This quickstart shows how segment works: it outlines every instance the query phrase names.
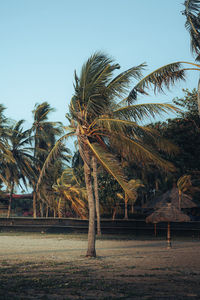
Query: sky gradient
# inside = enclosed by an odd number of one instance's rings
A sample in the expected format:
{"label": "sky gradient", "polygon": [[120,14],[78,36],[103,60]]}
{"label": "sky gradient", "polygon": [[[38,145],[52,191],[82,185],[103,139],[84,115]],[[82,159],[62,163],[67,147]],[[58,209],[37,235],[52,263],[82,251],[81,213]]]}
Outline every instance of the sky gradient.
{"label": "sky gradient", "polygon": [[[68,106],[73,92],[73,78],[75,68],[79,72],[82,65],[90,55],[97,51],[103,51],[113,57],[121,65],[121,71],[144,62],[148,64],[147,71],[143,74],[147,74],[155,69],[169,63],[176,61],[194,61],[190,51],[189,35],[184,26],[185,19],[181,12],[184,8],[183,4],[184,0],[103,0],[99,1],[93,0],[79,0],[75,1],[63,0],[5,0],[0,2],[0,37],[1,41],[0,54],[0,101],[7,109],[5,115],[15,120],[26,119],[31,126],[33,105],[46,101],[56,108],[56,112],[52,114],[51,120],[60,121],[66,124],[65,114],[68,110]],[[145,97],[144,101],[170,102],[174,97],[182,95],[182,88],[196,88],[199,76],[198,72],[189,72],[186,81],[179,84],[165,95]]]}

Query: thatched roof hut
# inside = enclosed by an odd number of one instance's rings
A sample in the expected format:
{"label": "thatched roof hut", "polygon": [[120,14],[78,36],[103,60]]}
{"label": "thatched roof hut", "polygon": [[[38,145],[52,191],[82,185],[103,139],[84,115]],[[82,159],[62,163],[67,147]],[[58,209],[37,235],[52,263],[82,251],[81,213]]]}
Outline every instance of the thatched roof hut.
{"label": "thatched roof hut", "polygon": [[192,197],[184,193],[181,194],[181,200],[180,197],[179,192],[177,187],[173,187],[172,189],[166,192],[160,196],[153,200],[149,202],[144,205],[144,208],[160,208],[167,205],[167,203],[171,203],[174,206],[178,208],[180,204],[180,208],[188,208],[197,207],[197,205],[196,203],[192,201]]}
{"label": "thatched roof hut", "polygon": [[190,217],[180,211],[180,209],[179,209],[170,203],[167,203],[167,204],[154,212],[146,218],[146,222],[149,223],[154,223],[156,227],[156,223],[161,222],[166,222],[168,223],[167,232],[167,244],[168,248],[171,248],[171,241],[170,226],[170,222],[186,222],[190,221]]}
{"label": "thatched roof hut", "polygon": [[185,222],[190,221],[190,217],[183,213],[176,207],[170,203],[166,204],[168,205],[163,206],[159,209],[154,212],[146,218],[146,222],[149,223],[168,222]]}

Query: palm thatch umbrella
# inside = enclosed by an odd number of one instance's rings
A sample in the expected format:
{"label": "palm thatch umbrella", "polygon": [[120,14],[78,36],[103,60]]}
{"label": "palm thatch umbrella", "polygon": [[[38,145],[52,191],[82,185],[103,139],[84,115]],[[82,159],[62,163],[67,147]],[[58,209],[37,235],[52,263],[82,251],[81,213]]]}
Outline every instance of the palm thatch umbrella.
{"label": "palm thatch umbrella", "polygon": [[179,191],[177,187],[173,187],[172,189],[166,192],[160,196],[153,200],[147,203],[142,207],[147,208],[160,208],[167,205],[167,203],[172,203],[172,205],[180,209],[183,208],[188,208],[197,207],[197,205],[196,203],[192,201],[192,197],[184,193],[181,194],[181,198],[179,192]]}
{"label": "palm thatch umbrella", "polygon": [[190,221],[190,217],[180,211],[179,209],[170,203],[167,203],[167,205],[163,206],[159,209],[154,212],[146,218],[146,222],[149,223],[153,223],[155,224],[159,222],[166,222],[168,223],[167,232],[167,247],[170,248],[171,248],[171,243],[170,226],[170,222],[186,222]]}

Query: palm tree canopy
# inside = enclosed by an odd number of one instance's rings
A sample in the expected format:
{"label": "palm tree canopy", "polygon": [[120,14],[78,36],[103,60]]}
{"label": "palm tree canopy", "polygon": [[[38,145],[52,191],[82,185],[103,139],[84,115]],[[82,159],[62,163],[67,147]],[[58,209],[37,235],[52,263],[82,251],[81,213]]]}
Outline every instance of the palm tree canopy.
{"label": "palm tree canopy", "polygon": [[20,180],[22,180],[26,188],[28,178],[30,181],[34,178],[35,174],[32,167],[33,162],[32,149],[30,145],[30,130],[23,130],[22,126],[25,120],[20,120],[14,124],[11,128],[10,133],[8,140],[9,145],[9,149],[14,159],[14,162],[8,162],[4,161],[3,163],[5,170],[5,176],[10,183],[14,181],[15,183],[20,185]]}
{"label": "palm tree canopy", "polygon": [[66,168],[62,174],[60,178],[57,179],[57,183],[53,185],[53,188],[56,193],[59,197],[59,200],[60,204],[64,206],[66,203],[70,203],[71,207],[81,218],[85,219],[87,214],[86,199],[86,190],[80,186],[77,180],[73,170],[72,168]]}
{"label": "palm tree canopy", "polygon": [[[15,161],[13,156],[9,149],[8,139],[11,133],[11,129],[9,127],[10,120],[7,118],[6,118],[4,114],[5,108],[1,103],[0,106],[0,162],[3,160],[8,162],[12,161],[13,162]],[[0,176],[1,178],[1,174]],[[3,179],[2,177],[1,179]]]}
{"label": "palm tree canopy", "polygon": [[198,0],[187,0],[184,2],[185,10],[181,13],[186,16],[186,19],[185,26],[188,31],[190,35],[190,39],[191,51],[195,54],[197,55],[196,60],[200,60],[200,1]]}
{"label": "palm tree canopy", "polygon": [[[139,126],[137,122],[143,121],[149,117],[155,117],[156,115],[171,111],[177,110],[173,105],[156,103],[144,104],[129,104],[135,102],[139,93],[147,93],[148,89],[154,87],[154,90],[160,91],[179,80],[184,78],[184,72],[181,68],[181,63],[170,64],[158,69],[145,77],[141,77],[146,65],[144,63],[122,72],[113,78],[114,73],[121,67],[113,61],[115,60],[100,52],[95,52],[83,66],[79,77],[75,74],[75,93],[71,100],[69,119],[73,120],[71,125],[76,131],[79,141],[79,148],[85,161],[84,154],[84,146],[91,150],[90,151],[107,170],[111,174],[113,174],[123,188],[128,187],[121,172],[117,171],[117,166],[119,168],[119,163],[115,163],[115,157],[107,151],[113,145],[129,149],[130,154],[140,158],[152,161],[156,161],[158,165],[167,166],[168,169],[173,169],[172,165],[168,164],[152,151],[152,148],[144,144],[144,138],[145,136],[152,140],[153,133],[150,129],[143,126]],[[138,81],[129,93],[134,80]],[[122,96],[126,98],[121,100]],[[160,139],[157,135],[157,141]],[[156,143],[156,139],[154,139],[154,144]]]}
{"label": "palm tree canopy", "polygon": [[51,108],[49,104],[47,102],[43,102],[43,103],[35,105],[35,110],[34,108],[33,113],[34,121],[31,130],[33,134],[34,144],[34,155],[35,157],[39,156],[41,159],[43,156],[43,161],[46,158],[48,150],[51,146],[55,144],[56,140],[55,140],[57,135],[58,137],[62,132],[62,130],[61,123],[57,122],[51,122],[48,120],[49,116],[50,113],[54,111],[54,108]]}
{"label": "palm tree canopy", "polygon": [[[179,206],[179,192],[178,188],[174,186],[171,190],[169,190],[160,196],[155,199],[144,205],[144,208],[160,208],[167,205],[168,203],[172,203],[173,205],[174,206],[178,208]],[[182,208],[190,208],[195,207],[197,206],[195,202],[192,201],[192,197],[184,193],[182,193],[181,201],[180,206]]]}
{"label": "palm tree canopy", "polygon": [[168,222],[186,222],[190,221],[190,217],[183,213],[176,207],[174,206],[170,203],[167,204],[154,212],[146,218],[146,222],[149,223]]}

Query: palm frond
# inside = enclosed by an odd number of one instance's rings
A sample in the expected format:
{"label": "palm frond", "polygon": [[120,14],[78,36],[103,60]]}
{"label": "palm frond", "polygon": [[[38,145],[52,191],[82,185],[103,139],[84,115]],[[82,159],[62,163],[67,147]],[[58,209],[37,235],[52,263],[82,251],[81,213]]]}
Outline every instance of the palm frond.
{"label": "palm frond", "polygon": [[37,183],[36,188],[37,191],[38,189],[42,179],[45,174],[47,169],[52,162],[54,160],[55,160],[59,153],[60,149],[63,146],[62,141],[70,137],[75,135],[74,131],[66,134],[59,139],[51,150],[45,161],[41,170],[40,173]]}
{"label": "palm frond", "polygon": [[184,2],[185,10],[181,13],[186,16],[186,19],[185,26],[188,31],[190,35],[190,42],[192,54],[193,53],[197,54],[196,60],[199,60],[200,48],[200,4],[199,0],[187,0]]}
{"label": "palm frond", "polygon": [[139,121],[145,121],[151,117],[154,118],[163,115],[164,113],[175,112],[179,112],[180,110],[175,106],[171,104],[163,103],[143,103],[145,104],[140,104],[124,106],[119,108],[113,112],[113,115],[119,118],[125,119],[128,120],[132,120],[136,122]]}
{"label": "palm frond", "polygon": [[138,80],[139,79],[142,77],[142,72],[146,66],[146,64],[144,63],[134,67],[133,67],[123,72],[116,77],[110,82],[106,88],[106,92],[111,96],[116,96],[120,98],[124,96],[128,91],[128,89],[133,78]]}
{"label": "palm frond", "polygon": [[131,197],[132,192],[131,191],[128,187],[126,178],[123,172],[123,170],[120,166],[119,162],[116,159],[111,153],[106,151],[105,148],[101,147],[98,143],[90,143],[88,140],[88,145],[90,149],[97,159],[100,164],[113,176],[120,185],[124,191],[126,191]]}
{"label": "palm frond", "polygon": [[100,88],[104,87],[106,83],[112,75],[113,70],[120,67],[119,66],[118,64],[113,64],[113,60],[102,52],[95,52],[87,61],[83,66],[81,72],[79,79],[77,81],[77,75],[75,79],[77,84],[75,85],[77,86],[76,93],[77,98],[81,101],[80,105],[87,104],[87,100],[91,95],[98,94]]}
{"label": "palm frond", "polygon": [[176,63],[171,63],[157,69],[146,76],[136,84],[132,90],[131,91],[127,99],[127,102],[130,103],[134,102],[137,98],[138,93],[142,94],[146,94],[148,89],[152,89],[153,87],[155,94],[158,90],[158,92],[163,92],[165,87],[166,88],[168,89],[178,81],[183,80],[185,79],[185,75],[184,71],[180,62],[174,62]]}
{"label": "palm frond", "polygon": [[160,168],[161,168],[166,171],[174,172],[175,171],[175,167],[172,163],[165,160],[157,153],[156,153],[154,149],[145,144],[141,139],[141,141],[136,139],[130,138],[126,136],[118,134],[114,138],[114,134],[112,137],[112,147],[116,147],[121,155],[133,161],[135,160],[147,164],[153,164]]}
{"label": "palm frond", "polygon": [[[138,127],[140,126],[136,124],[137,123],[127,120],[110,118],[106,118],[102,117],[103,118],[98,118],[94,124],[93,123],[94,129],[97,125],[97,132],[101,132],[106,135],[106,132],[112,133],[113,132],[124,132],[131,128]],[[93,133],[92,131],[90,132]],[[92,126],[91,129],[92,130]],[[95,134],[95,131],[94,132]]]}

